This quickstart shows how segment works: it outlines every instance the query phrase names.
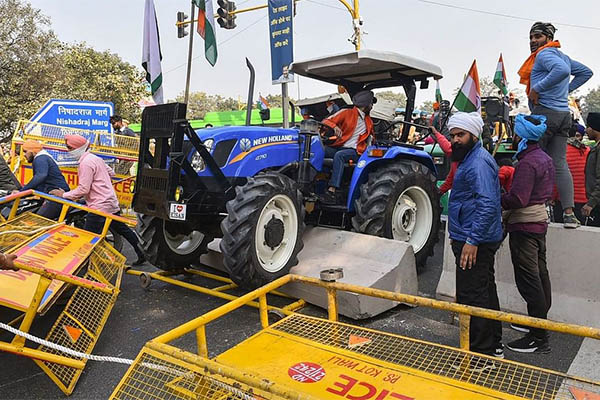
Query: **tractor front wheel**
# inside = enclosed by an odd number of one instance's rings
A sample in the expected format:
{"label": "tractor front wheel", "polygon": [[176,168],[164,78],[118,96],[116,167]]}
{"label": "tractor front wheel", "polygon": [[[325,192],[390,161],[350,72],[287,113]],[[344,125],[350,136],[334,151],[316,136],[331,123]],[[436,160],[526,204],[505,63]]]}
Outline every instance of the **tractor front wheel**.
{"label": "tractor front wheel", "polygon": [[302,236],[304,231],[304,212],[301,195],[293,181],[284,175],[273,172],[266,172],[249,179],[245,185],[236,187],[236,197],[226,204],[228,215],[221,223],[223,235],[220,246],[225,266],[232,280],[239,285],[248,288],[256,288],[287,274],[292,266],[298,263],[297,256],[303,246]]}
{"label": "tractor front wheel", "polygon": [[356,214],[352,220],[354,229],[359,232],[398,240],[407,242],[412,245],[415,253],[417,266],[424,265],[427,258],[432,254],[439,235],[441,211],[435,178],[428,168],[417,162],[404,160],[384,165],[370,172],[367,181],[360,187],[360,197],[356,201]]}

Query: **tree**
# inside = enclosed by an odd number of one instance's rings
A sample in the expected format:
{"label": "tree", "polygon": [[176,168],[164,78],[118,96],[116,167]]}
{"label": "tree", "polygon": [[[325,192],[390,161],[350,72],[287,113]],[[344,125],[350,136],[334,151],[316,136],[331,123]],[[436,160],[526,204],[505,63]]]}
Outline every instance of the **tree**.
{"label": "tree", "polygon": [[282,96],[280,95],[276,95],[268,94],[265,98],[269,103],[271,108],[278,108],[282,107]]}
{"label": "tree", "polygon": [[591,90],[587,95],[583,96],[583,107],[582,113],[586,119],[589,112],[600,112],[600,86]]}
{"label": "tree", "polygon": [[405,107],[406,103],[406,96],[404,93],[394,92],[390,90],[378,92],[375,95],[376,98],[386,100],[392,102],[396,108],[401,107]]}
{"label": "tree", "polygon": [[432,101],[424,101],[418,108],[419,110],[424,111],[430,114],[434,112],[433,105],[434,102]]}
{"label": "tree", "polygon": [[[228,98],[218,95],[211,95],[204,92],[192,92],[189,96],[187,108],[187,114],[189,119],[203,119],[208,111],[234,111],[238,110],[238,101],[232,98]],[[182,92],[175,100],[179,102],[184,102],[184,95]]]}
{"label": "tree", "polygon": [[138,103],[146,93],[144,76],[140,69],[123,61],[118,55],[107,52],[99,52],[84,44],[71,44],[61,43],[50,28],[50,19],[22,0],[0,0],[0,141],[9,140],[14,127],[19,118],[29,118],[50,98],[64,98],[80,100],[110,101],[114,103],[116,112],[132,122],[139,119],[140,111]]}
{"label": "tree", "polygon": [[50,28],[50,20],[38,10],[19,0],[0,0],[0,139],[9,139],[18,118],[31,116],[45,101],[53,83],[59,75],[59,64],[57,58],[60,48],[60,42]]}
{"label": "tree", "polygon": [[133,121],[139,120],[141,112],[138,103],[147,93],[144,75],[140,69],[122,60],[119,56],[108,51],[99,52],[83,43],[63,45],[59,57],[62,73],[56,80],[49,97],[64,98],[79,100],[110,101],[115,104],[115,112],[124,118]]}

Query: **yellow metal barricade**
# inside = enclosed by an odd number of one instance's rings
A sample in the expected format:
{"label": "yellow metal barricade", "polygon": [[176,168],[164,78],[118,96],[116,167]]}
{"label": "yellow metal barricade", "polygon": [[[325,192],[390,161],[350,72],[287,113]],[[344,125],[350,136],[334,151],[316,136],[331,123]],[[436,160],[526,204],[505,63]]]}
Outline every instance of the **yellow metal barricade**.
{"label": "yellow metal barricade", "polygon": [[[125,257],[113,249],[104,239],[110,223],[113,218],[129,224],[128,220],[92,210],[77,204],[33,191],[28,191],[0,199],[0,204],[13,201],[12,209],[8,219],[0,224],[0,251],[18,256],[15,261],[18,271],[6,270],[0,271],[0,304],[24,313],[12,323],[19,323],[18,330],[23,334],[16,334],[11,342],[0,341],[0,350],[32,358],[66,395],[71,393],[88,359],[79,353],[90,355],[94,347],[118,296],[125,261]],[[68,302],[45,338],[47,342],[36,349],[26,346],[24,334],[28,334],[36,314],[45,312],[66,289],[71,284],[75,289]],[[63,204],[63,211],[58,223],[27,212],[19,217],[15,215],[20,199],[33,194]],[[99,235],[66,225],[62,222],[69,207],[81,208],[106,217],[103,233]],[[77,276],[81,270],[84,276]]]}
{"label": "yellow metal barricade", "polygon": [[[292,275],[288,275],[186,323],[148,342],[112,394],[112,399],[229,399],[358,399],[362,400],[517,399],[545,399],[568,400],[588,398],[593,399],[600,395],[600,383],[533,366],[474,353],[468,350],[468,325],[471,316],[475,316],[548,329],[569,334],[600,339],[600,329],[567,324],[374,289]],[[339,290],[406,303],[444,310],[460,314],[462,349],[439,345],[390,333],[345,324],[337,321],[337,294]],[[294,313],[273,324],[268,323],[266,294],[290,282],[321,286],[329,299],[328,320]],[[259,315],[263,329],[236,346],[209,359],[206,338],[206,325],[256,299],[259,304]],[[197,353],[181,350],[170,343],[189,333],[196,333]]]}

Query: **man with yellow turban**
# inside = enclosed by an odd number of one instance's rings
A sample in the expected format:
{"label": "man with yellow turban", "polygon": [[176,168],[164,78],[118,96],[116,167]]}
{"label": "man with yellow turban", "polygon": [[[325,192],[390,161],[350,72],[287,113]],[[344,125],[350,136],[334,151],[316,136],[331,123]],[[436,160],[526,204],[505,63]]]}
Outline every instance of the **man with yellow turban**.
{"label": "man with yellow turban", "polygon": [[[34,140],[27,140],[22,146],[25,159],[32,164],[33,172],[33,178],[20,190],[23,191],[31,189],[50,194],[51,190],[60,189],[68,191],[69,187],[56,162],[52,156],[47,151],[43,150],[42,144]],[[55,219],[59,217],[62,205],[58,203],[50,201],[46,201],[39,210],[38,214],[50,219]]]}

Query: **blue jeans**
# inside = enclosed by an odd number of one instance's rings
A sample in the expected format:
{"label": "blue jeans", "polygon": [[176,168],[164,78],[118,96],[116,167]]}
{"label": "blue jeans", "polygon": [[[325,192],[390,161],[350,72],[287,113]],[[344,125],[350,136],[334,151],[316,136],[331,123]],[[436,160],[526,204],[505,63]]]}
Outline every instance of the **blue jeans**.
{"label": "blue jeans", "polygon": [[336,188],[340,187],[343,175],[344,169],[344,164],[350,160],[357,161],[358,159],[358,155],[355,149],[351,148],[337,147],[333,147],[325,146],[325,158],[333,158],[333,167],[330,180],[329,185]]}
{"label": "blue jeans", "polygon": [[[133,248],[138,257],[143,257],[143,252],[140,247],[139,240],[135,233],[124,223],[119,221],[112,221],[110,225],[114,232],[124,237]],[[86,214],[84,229],[97,234],[101,234],[105,221],[105,217],[91,213]],[[115,215],[119,216],[120,212],[115,213]]]}

